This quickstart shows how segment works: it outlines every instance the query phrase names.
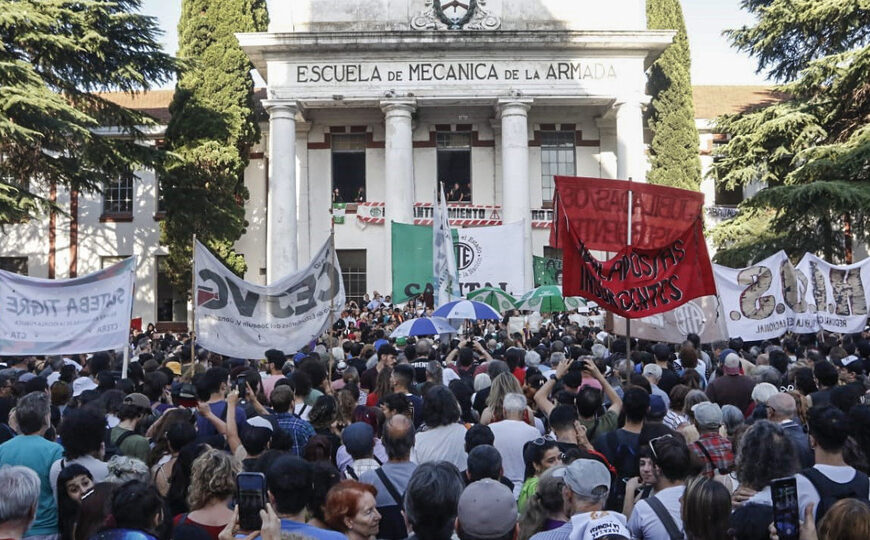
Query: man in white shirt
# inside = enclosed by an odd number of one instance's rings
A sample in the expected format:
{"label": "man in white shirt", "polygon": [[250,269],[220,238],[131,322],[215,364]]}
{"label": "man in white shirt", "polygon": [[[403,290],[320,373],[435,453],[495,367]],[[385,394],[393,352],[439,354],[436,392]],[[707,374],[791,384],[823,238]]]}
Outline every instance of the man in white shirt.
{"label": "man in white shirt", "polygon": [[504,397],[503,406],[505,419],[489,425],[495,437],[493,446],[501,453],[505,477],[514,482],[514,496],[518,497],[524,480],[525,466],[523,455],[523,448],[526,442],[540,438],[540,432],[522,419],[526,409],[526,399],[522,394],[510,393]]}
{"label": "man in white shirt", "polygon": [[669,529],[682,535],[684,531],[681,516],[681,498],[685,490],[684,480],[690,474],[690,452],[685,440],[680,436],[667,435],[650,440],[649,445],[652,452],[655,471],[658,480],[655,486],[655,495],[636,503],[627,524],[633,539],[666,540],[673,537],[669,533]]}

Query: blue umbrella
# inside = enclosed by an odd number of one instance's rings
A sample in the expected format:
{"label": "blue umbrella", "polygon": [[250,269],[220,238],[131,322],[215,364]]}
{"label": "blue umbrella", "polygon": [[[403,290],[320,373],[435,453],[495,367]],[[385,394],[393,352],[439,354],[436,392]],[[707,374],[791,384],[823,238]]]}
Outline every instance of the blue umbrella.
{"label": "blue umbrella", "polygon": [[415,336],[421,336],[441,334],[450,334],[458,332],[447,320],[441,317],[436,317],[432,316],[408,320],[399,325],[389,336],[393,338]]}
{"label": "blue umbrella", "polygon": [[468,319],[472,320],[489,319],[501,319],[501,315],[490,306],[484,303],[470,300],[460,300],[449,302],[439,307],[434,311],[433,316],[443,317],[447,319]]}

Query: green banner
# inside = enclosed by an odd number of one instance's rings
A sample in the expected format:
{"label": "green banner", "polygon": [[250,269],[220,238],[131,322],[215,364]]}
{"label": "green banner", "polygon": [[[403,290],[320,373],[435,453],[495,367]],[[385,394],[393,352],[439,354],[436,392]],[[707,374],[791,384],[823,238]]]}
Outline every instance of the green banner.
{"label": "green banner", "polygon": [[346,211],[347,203],[333,203],[332,206],[333,222],[336,224],[344,224],[345,222]]}
{"label": "green banner", "polygon": [[[391,223],[392,246],[392,299],[394,303],[404,302],[425,292],[434,293],[432,248],[433,240],[431,226]],[[455,246],[459,234],[456,229],[451,229]]]}
{"label": "green banner", "polygon": [[563,262],[561,259],[533,256],[534,277],[535,287],[550,285],[561,285],[561,279]]}

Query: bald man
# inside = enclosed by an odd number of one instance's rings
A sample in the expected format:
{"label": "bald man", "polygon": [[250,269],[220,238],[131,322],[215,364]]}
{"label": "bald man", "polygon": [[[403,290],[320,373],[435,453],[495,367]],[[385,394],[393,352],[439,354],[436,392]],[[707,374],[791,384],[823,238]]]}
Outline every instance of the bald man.
{"label": "bald man", "polygon": [[770,421],[780,424],[786,435],[792,442],[796,448],[802,470],[814,465],[814,455],[809,443],[808,436],[802,425],[795,421],[797,414],[795,399],[789,394],[781,392],[773,395],[766,402],[767,415]]}

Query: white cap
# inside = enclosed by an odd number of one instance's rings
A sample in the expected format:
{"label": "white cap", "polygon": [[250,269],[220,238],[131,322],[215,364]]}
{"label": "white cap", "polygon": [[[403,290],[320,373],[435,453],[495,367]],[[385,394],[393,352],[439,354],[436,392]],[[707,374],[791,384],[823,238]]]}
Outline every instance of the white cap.
{"label": "white cap", "polygon": [[81,395],[84,391],[96,389],[98,385],[94,381],[88,377],[79,377],[73,381],[73,397],[77,397]]}

